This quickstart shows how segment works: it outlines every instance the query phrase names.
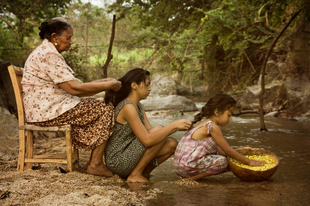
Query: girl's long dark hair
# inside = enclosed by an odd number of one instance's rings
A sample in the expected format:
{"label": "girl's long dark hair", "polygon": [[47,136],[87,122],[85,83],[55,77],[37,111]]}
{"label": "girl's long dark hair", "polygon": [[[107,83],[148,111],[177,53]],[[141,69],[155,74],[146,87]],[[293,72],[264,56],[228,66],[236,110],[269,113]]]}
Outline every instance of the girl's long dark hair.
{"label": "girl's long dark hair", "polygon": [[110,90],[106,91],[105,97],[104,101],[105,99],[106,104],[110,103],[111,101],[114,106],[115,106],[126,98],[130,93],[132,91],[131,84],[134,82],[139,85],[141,82],[145,82],[146,78],[150,76],[150,72],[146,70],[140,68],[136,68],[127,72],[124,76],[117,80],[121,81],[122,85],[121,89],[116,92],[115,92],[112,90]]}
{"label": "girl's long dark hair", "polygon": [[194,124],[201,120],[204,117],[210,118],[213,114],[214,115],[215,110],[218,109],[219,112],[222,113],[229,109],[230,108],[235,106],[236,105],[236,101],[230,96],[225,94],[216,94],[210,98],[204,107],[202,107],[201,112],[195,115],[194,120],[191,122]]}

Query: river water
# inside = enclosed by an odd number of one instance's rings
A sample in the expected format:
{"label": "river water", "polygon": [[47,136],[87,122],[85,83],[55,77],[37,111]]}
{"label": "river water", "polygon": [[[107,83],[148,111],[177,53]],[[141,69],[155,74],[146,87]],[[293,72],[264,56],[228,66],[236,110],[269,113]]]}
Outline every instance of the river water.
{"label": "river water", "polygon": [[[279,157],[280,161],[278,169],[274,175],[267,181],[256,183],[242,182],[230,172],[214,176],[208,177],[188,185],[179,184],[180,177],[175,174],[173,167],[173,158],[169,159],[153,171],[150,178],[151,183],[147,185],[128,185],[134,190],[139,191],[159,191],[157,198],[148,200],[148,205],[310,205],[309,195],[310,189],[309,185],[310,181],[310,122],[304,122],[290,121],[278,118],[270,117],[265,117],[265,124],[268,132],[260,132],[260,118],[257,116],[247,116],[245,117],[232,117],[232,121],[221,129],[224,136],[233,148],[248,146],[266,150],[273,152]],[[195,113],[190,112],[178,117],[168,117],[162,118],[150,117],[149,119],[152,125],[166,125],[173,121],[183,118],[192,120]],[[185,132],[175,132],[172,136],[179,141]]]}

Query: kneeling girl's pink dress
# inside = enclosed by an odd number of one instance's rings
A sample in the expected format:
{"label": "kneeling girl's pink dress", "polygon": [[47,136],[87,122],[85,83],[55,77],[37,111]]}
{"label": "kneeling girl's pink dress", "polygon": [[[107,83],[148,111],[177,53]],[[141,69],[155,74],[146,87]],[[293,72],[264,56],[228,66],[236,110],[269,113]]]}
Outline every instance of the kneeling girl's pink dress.
{"label": "kneeling girl's pink dress", "polygon": [[212,175],[222,173],[228,171],[228,163],[226,157],[218,154],[218,146],[212,137],[209,137],[201,140],[197,140],[192,138],[192,134],[198,129],[204,126],[208,128],[208,134],[212,128],[213,123],[212,121],[208,121],[205,125],[192,129],[185,134],[179,143],[175,152],[174,159],[174,167],[178,175],[182,177],[189,177],[197,175],[201,173],[208,173]]}

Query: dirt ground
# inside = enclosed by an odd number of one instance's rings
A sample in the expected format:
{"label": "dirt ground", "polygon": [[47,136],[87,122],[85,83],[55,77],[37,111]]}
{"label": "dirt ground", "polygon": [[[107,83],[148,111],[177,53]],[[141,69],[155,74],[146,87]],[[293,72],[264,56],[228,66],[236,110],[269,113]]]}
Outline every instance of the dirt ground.
{"label": "dirt ground", "polygon": [[[191,182],[181,183],[180,179],[172,172],[171,161],[166,162],[153,172],[154,177],[151,177],[151,184],[146,185],[142,184],[128,184],[116,175],[110,178],[95,176],[86,174],[82,167],[70,173],[62,173],[59,167],[65,169],[66,165],[50,164],[41,164],[34,165],[33,169],[28,169],[23,172],[16,172],[17,159],[4,161],[0,159],[0,205],[46,205],[50,206],[55,205],[309,205],[310,201],[309,196],[309,173],[298,176],[293,175],[294,168],[288,169],[285,165],[268,181],[253,183],[243,182],[238,179],[230,172],[211,177],[195,182]],[[64,146],[64,141],[60,138],[56,138],[48,141],[41,139],[36,146],[37,153],[61,151]],[[90,153],[87,151],[80,151],[81,164],[85,164]],[[53,148],[46,151],[41,148],[46,147]],[[306,165],[310,166],[309,159]],[[309,172],[309,168],[304,171]]]}

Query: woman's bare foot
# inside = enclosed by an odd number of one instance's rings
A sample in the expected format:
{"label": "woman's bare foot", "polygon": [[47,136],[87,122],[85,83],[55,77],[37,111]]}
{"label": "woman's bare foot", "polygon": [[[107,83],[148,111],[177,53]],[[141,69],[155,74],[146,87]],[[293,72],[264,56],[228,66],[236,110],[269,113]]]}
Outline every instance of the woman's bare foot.
{"label": "woman's bare foot", "polygon": [[104,164],[96,165],[89,164],[87,168],[87,171],[85,171],[89,174],[98,175],[100,176],[111,177],[113,176],[113,174]]}
{"label": "woman's bare foot", "polygon": [[131,175],[127,178],[126,182],[143,182],[145,183],[150,182],[147,178],[142,175]]}

